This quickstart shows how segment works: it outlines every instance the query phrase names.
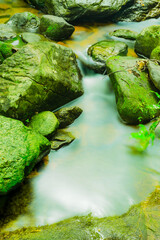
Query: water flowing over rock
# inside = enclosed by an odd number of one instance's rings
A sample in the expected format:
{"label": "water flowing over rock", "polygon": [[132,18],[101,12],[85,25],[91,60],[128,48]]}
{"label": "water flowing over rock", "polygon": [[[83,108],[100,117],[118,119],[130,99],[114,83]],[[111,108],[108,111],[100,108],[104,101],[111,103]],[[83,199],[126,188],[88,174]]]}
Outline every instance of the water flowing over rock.
{"label": "water flowing over rock", "polygon": [[0,114],[18,119],[25,120],[31,117],[37,112],[48,110],[53,110],[78,97],[83,94],[83,91],[80,72],[77,64],[75,55],[72,50],[57,44],[48,42],[41,42],[33,44],[28,44],[13,55],[4,61],[0,68]]}
{"label": "water flowing over rock", "polygon": [[155,90],[148,78],[148,74],[145,70],[146,65],[146,61],[144,59],[129,57],[125,57],[115,56],[117,57],[112,57],[108,59],[107,64],[107,69],[109,73],[115,92],[118,111],[121,117],[126,123],[131,124],[136,124],[140,122],[143,123],[149,121],[154,118],[160,114],[160,109],[158,105],[159,100],[158,100],[153,92]]}
{"label": "water flowing over rock", "polygon": [[20,121],[9,118],[3,117],[5,116],[0,116],[0,195],[7,194],[11,190],[18,186],[23,180],[32,170],[36,163],[45,155],[49,153],[50,149],[50,142],[46,138],[32,130],[32,129],[27,127]]}

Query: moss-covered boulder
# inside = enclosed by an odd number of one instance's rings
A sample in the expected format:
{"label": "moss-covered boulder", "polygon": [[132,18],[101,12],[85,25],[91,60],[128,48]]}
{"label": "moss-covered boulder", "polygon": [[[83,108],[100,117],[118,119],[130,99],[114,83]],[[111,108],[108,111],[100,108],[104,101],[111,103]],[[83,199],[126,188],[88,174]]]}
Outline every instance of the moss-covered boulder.
{"label": "moss-covered boulder", "polygon": [[1,240],[7,240],[5,239],[14,240],[47,240],[87,240],[147,240],[156,240],[160,239],[160,199],[160,187],[157,187],[150,197],[145,201],[141,203],[130,208],[128,212],[120,216],[100,218],[92,217],[91,215],[78,217],[74,217],[60,222],[55,224],[38,227],[34,227],[24,228],[11,232],[1,233]]}
{"label": "moss-covered boulder", "polygon": [[147,122],[154,118],[160,114],[160,109],[158,106],[159,99],[157,99],[156,94],[153,93],[155,90],[150,81],[148,77],[148,74],[146,70],[146,60],[138,58],[130,57],[125,57],[115,56],[117,57],[112,57],[107,60],[107,69],[110,75],[111,80],[115,91],[117,106],[118,111],[121,117],[126,123],[131,124],[136,124],[140,122],[143,123]]}
{"label": "moss-covered boulder", "polygon": [[54,113],[49,111],[46,111],[42,112],[33,116],[29,124],[29,125],[34,131],[38,132],[44,136],[47,136],[55,132],[59,126],[59,122]]}
{"label": "moss-covered boulder", "polygon": [[147,68],[148,66],[149,76],[156,88],[160,90],[160,65],[154,61],[155,62],[151,61],[148,61]]}
{"label": "moss-covered boulder", "polygon": [[12,28],[13,27],[11,27],[6,24],[0,24],[0,41],[5,41],[16,37],[17,34],[16,33]]}
{"label": "moss-covered boulder", "polygon": [[36,32],[38,30],[40,22],[40,20],[37,16],[32,13],[28,12],[23,12],[21,13],[17,13],[12,16],[7,23],[7,25],[13,28],[16,28],[18,30]]}
{"label": "moss-covered boulder", "polygon": [[28,0],[26,1],[35,6],[48,14],[55,15],[61,17],[62,17],[69,22],[78,21],[93,21],[98,19],[99,20],[106,20],[106,18],[116,13],[128,3],[132,2],[132,0],[117,0],[111,1],[105,0],[101,1],[89,0],[91,1],[85,0],[55,0]]}
{"label": "moss-covered boulder", "polygon": [[78,68],[75,55],[72,50],[63,46],[49,42],[41,42],[33,44],[28,44],[20,49],[19,51],[4,61],[4,63],[0,65],[0,114],[18,119],[25,120],[33,116],[36,112],[40,112],[48,110],[51,111],[78,97],[83,94],[80,70]]}
{"label": "moss-covered boulder", "polygon": [[9,57],[12,56],[13,53],[15,52],[12,45],[8,43],[2,42],[0,40],[0,64],[3,63],[4,60]]}
{"label": "moss-covered boulder", "polygon": [[5,116],[0,116],[0,195],[7,194],[11,190],[18,186],[23,180],[32,170],[36,163],[45,155],[49,153],[50,149],[50,142],[44,137],[31,129],[27,127],[20,121],[9,118],[3,117]]}
{"label": "moss-covered boulder", "polygon": [[143,21],[147,19],[154,18],[158,18],[160,15],[160,4],[159,0],[135,0],[131,2],[133,3],[127,6],[127,7],[122,9],[121,11],[114,15],[112,20],[115,21],[136,22]]}
{"label": "moss-covered boulder", "polygon": [[140,34],[138,36],[136,40],[135,47],[136,54],[137,53],[143,55],[149,58],[153,49],[160,45],[160,25],[155,25],[151,26],[144,28]]}
{"label": "moss-covered boulder", "polygon": [[132,40],[136,40],[136,39],[138,35],[138,33],[134,31],[132,31],[128,29],[118,29],[114,30],[115,31],[109,33],[110,37],[111,36],[127,39]]}
{"label": "moss-covered boulder", "polygon": [[21,35],[22,40],[26,43],[33,43],[38,42],[43,40],[45,38],[43,36],[35,33],[25,32],[24,31]]}
{"label": "moss-covered boulder", "polygon": [[119,56],[124,56],[127,54],[128,50],[128,46],[124,43],[119,41],[103,40],[103,41],[98,42],[91,46],[88,50],[88,55],[92,57],[93,61],[97,62],[96,63],[96,65],[94,64],[90,66],[90,67],[97,72],[103,73],[106,69],[106,62],[109,57],[114,56],[121,55]]}
{"label": "moss-covered boulder", "polygon": [[64,128],[73,123],[75,119],[76,119],[80,116],[83,111],[82,109],[76,106],[72,106],[74,107],[65,107],[55,112],[54,112],[59,122],[59,128]]}
{"label": "moss-covered boulder", "polygon": [[71,36],[75,29],[74,26],[66,22],[62,17],[58,17],[50,15],[44,15],[41,17],[40,24],[40,32],[45,36],[51,39],[56,41],[60,41],[68,38]]}
{"label": "moss-covered boulder", "polygon": [[155,59],[159,61],[160,61],[160,46],[159,46],[154,49],[153,50],[153,51],[151,52],[150,59]]}

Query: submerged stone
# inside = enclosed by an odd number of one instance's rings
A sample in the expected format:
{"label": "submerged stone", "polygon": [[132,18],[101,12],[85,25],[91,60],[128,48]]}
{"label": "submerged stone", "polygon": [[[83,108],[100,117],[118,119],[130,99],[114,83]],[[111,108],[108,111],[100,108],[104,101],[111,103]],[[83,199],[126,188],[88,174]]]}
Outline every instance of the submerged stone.
{"label": "submerged stone", "polygon": [[6,24],[0,24],[0,41],[5,41],[13,38],[16,37],[17,34],[16,33],[11,27]]}
{"label": "submerged stone", "polygon": [[8,26],[10,26],[19,30],[27,31],[31,31],[32,33],[32,31],[36,32],[38,30],[40,22],[40,20],[37,16],[32,13],[28,12],[25,12],[21,13],[17,13],[12,16],[7,23]]}
{"label": "submerged stone", "polygon": [[20,121],[9,118],[3,117],[5,116],[0,116],[0,195],[7,194],[11,190],[18,186],[23,180],[32,170],[36,163],[45,155],[49,153],[50,149],[50,142],[44,137],[31,129],[27,127]]}
{"label": "submerged stone", "polygon": [[23,47],[16,53],[9,58],[2,64],[0,66],[0,114],[22,120],[30,119],[36,112],[40,112],[48,110],[53,110],[78,97],[83,94],[83,90],[80,71],[77,64],[75,55],[72,50],[61,45],[49,42],[38,42],[40,43],[28,44]]}
{"label": "submerged stone", "polygon": [[72,107],[66,107],[59,110],[55,112],[54,113],[57,118],[59,122],[60,123],[59,128],[64,128],[73,123],[75,119],[76,119],[80,116],[83,111],[82,109],[76,106]]}
{"label": "submerged stone", "polygon": [[75,140],[75,137],[69,132],[62,129],[58,130],[51,141],[51,149],[53,150],[57,150],[64,146],[69,144]]}
{"label": "submerged stone", "polygon": [[61,17],[54,16],[50,15],[43,15],[40,21],[40,32],[45,36],[53,40],[60,41],[68,38],[71,36],[75,29],[74,26],[68,23]]}
{"label": "submerged stone", "polygon": [[61,0],[63,1],[57,0],[46,0],[48,1],[40,0],[27,0],[27,1],[48,14],[54,15],[57,16],[62,17],[69,22],[78,21],[87,21],[102,20],[106,20],[106,18],[116,13],[128,3],[132,2],[132,0],[118,0],[110,1],[106,0],[100,1],[89,0],[91,1],[85,0]]}
{"label": "submerged stone", "polygon": [[140,34],[138,36],[136,40],[135,47],[136,54],[137,53],[143,55],[149,58],[153,49],[160,45],[160,25],[155,25],[151,26],[144,28]]}
{"label": "submerged stone", "polygon": [[153,51],[151,52],[150,59],[155,59],[159,61],[160,61],[160,46],[159,46],[154,49],[153,50]]}
{"label": "submerged stone", "polygon": [[110,36],[113,36],[126,39],[132,40],[136,40],[136,39],[138,35],[138,33],[134,31],[132,31],[128,29],[116,29],[118,30],[114,30],[114,31],[109,33]]}
{"label": "submerged stone", "polygon": [[49,111],[45,111],[43,112],[42,112],[33,116],[29,124],[29,125],[34,131],[38,132],[44,136],[47,136],[55,132],[57,129],[59,125],[59,122],[54,113]]}
{"label": "submerged stone", "polygon": [[160,65],[158,63],[151,61],[149,61],[147,65],[149,73],[149,76],[155,86],[159,91],[160,89]]}
{"label": "submerged stone", "polygon": [[91,46],[88,50],[88,55],[92,57],[93,61],[94,61],[98,64],[94,65],[93,66],[94,70],[98,72],[103,73],[106,69],[106,62],[109,57],[114,56],[121,55],[119,56],[124,56],[126,55],[128,51],[128,47],[127,44],[124,43],[119,41],[103,40],[103,41],[98,42]]}
{"label": "submerged stone", "polygon": [[13,240],[27,240],[25,239],[34,240],[44,240],[48,239],[57,240],[97,240],[129,240],[152,239],[156,240],[160,239],[160,213],[159,215],[160,207],[160,187],[157,187],[150,197],[145,201],[130,208],[128,212],[120,216],[99,218],[91,216],[91,214],[87,216],[74,217],[51,225],[42,226],[38,227],[33,227],[23,228],[15,231],[3,233],[1,235],[1,239],[4,240],[8,239]]}
{"label": "submerged stone", "polygon": [[121,117],[126,123],[131,124],[138,124],[139,122],[144,123],[149,121],[154,118],[160,114],[159,101],[155,94],[152,92],[156,90],[155,89],[150,82],[146,69],[146,60],[138,58],[130,57],[125,57],[115,56],[117,57],[112,57],[107,60],[107,69],[112,82],[116,97],[117,107],[119,113]]}

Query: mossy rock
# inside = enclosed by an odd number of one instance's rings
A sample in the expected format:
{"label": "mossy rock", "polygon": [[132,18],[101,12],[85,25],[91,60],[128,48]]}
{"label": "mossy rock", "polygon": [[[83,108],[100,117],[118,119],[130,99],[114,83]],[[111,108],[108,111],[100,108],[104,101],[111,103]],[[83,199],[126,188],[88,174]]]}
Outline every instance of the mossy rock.
{"label": "mossy rock", "polygon": [[160,46],[159,46],[154,49],[153,50],[153,51],[151,52],[150,59],[155,59],[159,61],[160,61]]}
{"label": "mossy rock", "polygon": [[54,113],[49,111],[45,111],[43,112],[42,112],[33,116],[29,124],[30,127],[35,131],[43,135],[43,136],[47,136],[52,134],[56,131],[59,126],[59,122]]}
{"label": "mossy rock", "polygon": [[1,240],[7,240],[5,239],[16,240],[47,240],[87,240],[127,240],[156,240],[160,239],[160,187],[157,187],[150,197],[145,201],[141,203],[130,208],[128,212],[120,216],[100,218],[97,218],[90,215],[87,216],[75,217],[65,220],[55,224],[38,227],[32,227],[24,228],[11,232],[6,232],[1,234]]}
{"label": "mossy rock", "polygon": [[41,35],[35,33],[25,32],[21,34],[21,36],[22,40],[26,43],[33,43],[37,42],[42,41],[44,37]]}
{"label": "mossy rock", "polygon": [[49,15],[44,15],[41,17],[40,24],[40,32],[45,36],[51,39],[56,41],[60,41],[66,39],[68,39],[73,33],[75,29],[74,26],[66,22],[63,18],[55,16]]}
{"label": "mossy rock", "polygon": [[108,59],[107,63],[107,69],[112,82],[116,97],[117,107],[119,113],[121,117],[126,123],[131,124],[138,124],[139,122],[144,123],[149,121],[154,118],[160,114],[159,100],[156,96],[153,91],[157,91],[156,90],[150,81],[148,77],[148,73],[146,69],[147,62],[143,59],[131,57],[125,57],[115,56],[117,57],[112,57]]}
{"label": "mossy rock", "polygon": [[12,28],[13,27],[11,27],[6,24],[0,24],[0,41],[5,41],[16,37],[17,34],[16,33]]}
{"label": "mossy rock", "polygon": [[110,37],[111,36],[127,39],[132,40],[136,40],[136,39],[138,35],[138,33],[134,31],[132,31],[128,29],[116,29],[118,30],[114,30],[114,31],[109,33]]}
{"label": "mossy rock", "polygon": [[150,58],[151,53],[156,47],[160,45],[160,25],[154,25],[152,26],[151,26],[144,28],[140,34],[138,36],[136,40],[135,47],[135,49],[136,53],[147,57]]}
{"label": "mossy rock", "polygon": [[1,63],[7,58],[13,55],[14,51],[13,46],[11,44],[2,42],[0,40],[0,63]]}
{"label": "mossy rock", "polygon": [[0,113],[6,116],[22,120],[30,119],[36,112],[48,111],[52,111],[70,101],[82,95],[83,93],[82,80],[81,82],[82,77],[76,61],[76,57],[72,50],[61,45],[49,42],[40,42],[32,44],[28,44],[21,48],[19,51],[8,58],[0,66]]}
{"label": "mossy rock", "polygon": [[6,194],[13,189],[17,187],[32,170],[36,163],[45,155],[49,153],[50,149],[50,142],[44,137],[31,129],[27,127],[20,121],[9,118],[3,117],[5,116],[0,116],[0,173],[0,195]]}
{"label": "mossy rock", "polygon": [[72,107],[65,107],[55,112],[54,112],[56,116],[59,121],[60,125],[59,124],[59,128],[64,128],[73,123],[75,119],[76,119],[80,116],[83,111],[82,109],[76,106]]}
{"label": "mossy rock", "polygon": [[153,83],[158,90],[160,90],[160,65],[157,63],[152,61],[148,61],[147,68],[148,66],[149,76],[150,78]]}
{"label": "mossy rock", "polygon": [[98,42],[91,46],[88,50],[88,55],[92,57],[93,61],[94,61],[98,64],[97,65],[93,65],[93,69],[97,72],[103,73],[106,69],[106,62],[109,57],[118,55],[123,56],[127,55],[128,49],[128,48],[127,44],[124,43],[119,41],[105,40]]}
{"label": "mossy rock", "polygon": [[12,16],[7,23],[7,25],[11,27],[16,29],[17,30],[22,31],[20,30],[27,31],[35,32],[37,31],[39,27],[40,21],[39,17],[38,17],[32,13],[30,12],[23,12],[21,13],[17,13]]}

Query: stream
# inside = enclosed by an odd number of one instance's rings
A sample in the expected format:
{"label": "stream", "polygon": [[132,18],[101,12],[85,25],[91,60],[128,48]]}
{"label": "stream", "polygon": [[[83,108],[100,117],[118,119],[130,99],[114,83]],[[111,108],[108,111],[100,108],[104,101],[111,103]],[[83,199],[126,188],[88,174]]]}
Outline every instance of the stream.
{"label": "stream", "polygon": [[[156,24],[160,24],[160,19],[152,19],[144,22],[136,23],[126,23],[93,25],[77,26],[76,30],[71,39],[59,43],[71,48],[75,51],[78,58],[78,63],[83,76],[84,95],[65,106],[78,106],[83,109],[83,113],[72,125],[67,128],[77,139],[68,146],[64,147],[57,151],[52,151],[49,155],[49,161],[42,167],[38,170],[38,175],[31,179],[32,196],[26,212],[19,215],[15,220],[10,222],[5,226],[5,230],[13,230],[25,226],[35,226],[49,224],[74,216],[84,215],[91,213],[95,216],[101,217],[119,215],[125,213],[131,205],[138,203],[145,199],[160,183],[160,150],[159,152],[160,141],[156,139],[154,145],[149,147],[145,153],[141,154],[134,154],[129,147],[131,141],[130,134],[136,131],[137,127],[125,125],[121,120],[117,112],[114,93],[108,76],[95,73],[87,68],[80,60],[84,62],[89,60],[86,56],[86,49],[93,44],[108,37],[107,33],[119,28],[126,28],[140,32],[144,27]],[[30,8],[27,4],[22,1],[4,1],[0,0],[0,23],[4,23],[10,16],[17,12],[30,11],[40,16],[37,10]],[[128,40],[120,39],[130,46],[128,55],[136,56],[133,50],[134,42]]]}

